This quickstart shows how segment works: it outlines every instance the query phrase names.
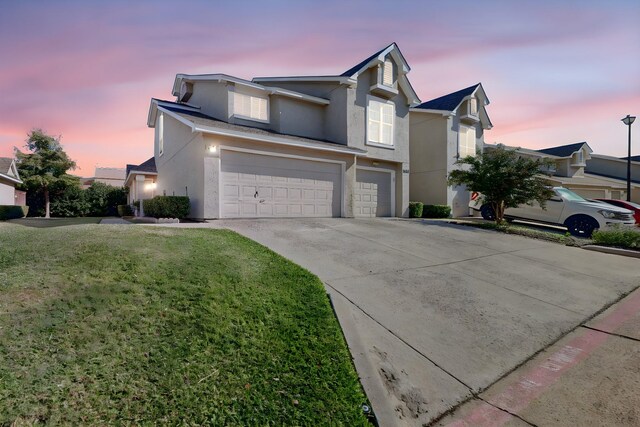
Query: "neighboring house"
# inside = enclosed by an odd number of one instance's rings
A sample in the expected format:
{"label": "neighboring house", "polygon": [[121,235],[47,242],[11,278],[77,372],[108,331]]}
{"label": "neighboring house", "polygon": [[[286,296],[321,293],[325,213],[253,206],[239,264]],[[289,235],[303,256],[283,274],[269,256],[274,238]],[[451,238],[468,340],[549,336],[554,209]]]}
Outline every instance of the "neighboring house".
{"label": "neighboring house", "polygon": [[126,176],[126,168],[100,167],[96,167],[94,176],[90,178],[81,178],[83,187],[88,187],[94,182],[98,182],[116,187],[123,187],[125,182]]}
{"label": "neighboring house", "polygon": [[474,156],[484,146],[484,131],[493,127],[486,110],[489,102],[481,83],[460,90],[423,103],[411,109],[410,116],[410,200],[431,204],[450,205],[453,216],[468,216],[469,193],[464,186],[447,186],[448,173],[460,166],[455,165],[457,160],[470,155]]}
{"label": "neighboring house", "polygon": [[191,202],[191,217],[201,219],[249,217],[344,217],[407,216],[409,197],[409,109],[420,102],[406,77],[410,67],[394,42],[340,75],[292,77],[260,77],[249,81],[222,74],[195,75],[177,74],[172,91],[178,102],[151,99],[147,125],[155,129],[155,156],[158,174],[157,191],[161,194],[189,195]]}
{"label": "neighboring house", "polygon": [[[612,197],[626,200],[627,161],[627,157],[619,158],[597,154],[592,154],[586,165],[585,172],[591,175],[596,176],[600,179],[615,180],[616,184],[624,186],[623,196],[619,197]],[[640,203],[640,156],[631,156],[631,201]]]}
{"label": "neighboring house", "polygon": [[[517,152],[523,157],[547,159],[552,161],[552,166],[546,171],[552,174],[549,179],[552,185],[565,187],[586,198],[626,199],[626,162],[620,159],[595,154],[586,142],[577,143],[537,150],[521,148],[516,148]],[[618,164],[624,164],[624,179],[616,179],[614,171],[609,177],[606,172],[617,170]],[[636,181],[632,188],[632,192],[640,192],[640,183]],[[495,145],[485,144],[485,150],[495,149]],[[614,167],[610,169],[607,165],[613,162],[606,159],[613,159]],[[594,169],[601,172],[593,173]]]}
{"label": "neighboring house", "polygon": [[0,157],[0,205],[24,205],[26,204],[24,192],[16,192],[15,187],[16,184],[21,184],[22,182],[19,176],[15,161],[15,159]]}
{"label": "neighboring house", "polygon": [[126,166],[126,177],[124,186],[128,188],[128,202],[131,204],[136,201],[150,199],[157,195],[156,191],[157,181],[157,174],[155,158],[153,157],[138,165],[128,164]]}

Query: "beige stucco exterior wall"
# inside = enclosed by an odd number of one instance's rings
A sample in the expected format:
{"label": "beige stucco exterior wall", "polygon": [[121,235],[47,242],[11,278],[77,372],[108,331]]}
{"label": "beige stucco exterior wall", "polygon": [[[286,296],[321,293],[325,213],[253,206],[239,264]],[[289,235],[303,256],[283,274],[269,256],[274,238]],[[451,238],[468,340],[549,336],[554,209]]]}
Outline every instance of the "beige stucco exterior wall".
{"label": "beige stucco exterior wall", "polygon": [[276,132],[284,134],[304,137],[321,140],[326,140],[325,127],[325,118],[326,106],[315,104],[286,97],[278,96],[270,96],[271,113],[270,118],[270,128]]}
{"label": "beige stucco exterior wall", "polygon": [[0,179],[0,205],[15,205],[15,189],[14,184]]}
{"label": "beige stucco exterior wall", "polygon": [[[468,206],[470,197],[469,191],[463,186],[448,186],[447,179],[449,172],[461,166],[455,164],[458,159],[459,130],[461,122],[457,115],[453,115],[446,117],[439,113],[410,112],[410,154],[411,158],[410,195],[411,200],[418,201],[428,204],[442,204],[451,206],[453,216],[465,216],[469,214]],[[481,150],[484,143],[482,124],[464,121],[462,125],[476,128],[476,150]]]}
{"label": "beige stucco exterior wall", "polygon": [[156,195],[163,195],[188,196],[191,202],[191,216],[202,217],[204,209],[201,196],[204,189],[204,180],[203,176],[204,166],[203,159],[205,148],[201,133],[192,133],[190,128],[165,113],[164,118],[164,148],[162,156],[158,150],[158,127],[156,122],[155,133],[155,157],[158,176],[156,188]]}
{"label": "beige stucco exterior wall", "polygon": [[447,118],[439,114],[412,112],[410,116],[410,199],[428,204],[447,204],[447,186],[446,182],[447,172],[447,137]]}

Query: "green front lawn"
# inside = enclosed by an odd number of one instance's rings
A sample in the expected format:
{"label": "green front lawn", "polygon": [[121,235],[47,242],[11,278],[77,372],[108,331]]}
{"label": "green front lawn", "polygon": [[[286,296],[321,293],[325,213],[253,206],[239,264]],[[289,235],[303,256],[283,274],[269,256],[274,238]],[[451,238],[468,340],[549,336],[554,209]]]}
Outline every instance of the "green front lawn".
{"label": "green front lawn", "polygon": [[98,224],[103,217],[85,217],[63,218],[53,218],[31,217],[27,217],[6,221],[9,223],[22,225],[30,227],[43,228],[87,224]]}
{"label": "green front lawn", "polygon": [[360,406],[366,402],[340,330],[319,278],[246,238],[231,231],[86,225],[40,229],[0,222],[0,425],[43,423],[97,425],[111,424],[226,425],[367,425]]}

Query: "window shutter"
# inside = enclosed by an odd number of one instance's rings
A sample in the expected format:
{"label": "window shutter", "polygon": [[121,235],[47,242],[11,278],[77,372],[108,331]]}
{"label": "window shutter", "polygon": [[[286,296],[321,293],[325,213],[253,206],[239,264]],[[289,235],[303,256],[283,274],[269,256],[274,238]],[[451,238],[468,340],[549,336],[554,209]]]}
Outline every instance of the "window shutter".
{"label": "window shutter", "polygon": [[383,70],[383,84],[387,86],[392,86],[393,84],[393,64],[391,60],[387,59],[384,63]]}
{"label": "window shutter", "polygon": [[233,111],[234,115],[242,116],[248,118],[267,121],[268,119],[268,100],[264,98],[256,97],[234,92],[234,106]]}

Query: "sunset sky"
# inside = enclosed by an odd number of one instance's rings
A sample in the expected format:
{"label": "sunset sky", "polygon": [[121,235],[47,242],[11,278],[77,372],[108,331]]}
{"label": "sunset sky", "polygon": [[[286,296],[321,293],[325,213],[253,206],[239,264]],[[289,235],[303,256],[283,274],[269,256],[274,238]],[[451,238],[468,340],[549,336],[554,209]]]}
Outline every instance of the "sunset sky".
{"label": "sunset sky", "polygon": [[[2,1],[0,9],[0,156],[12,156],[14,145],[22,149],[27,132],[36,126],[61,137],[64,149],[78,164],[77,175],[93,176],[95,166],[123,167],[127,163],[140,163],[152,155],[152,131],[145,126],[151,96],[172,100],[171,89],[176,73],[224,73],[247,79],[257,76],[339,74],[395,40],[412,68],[408,76],[423,102],[481,81],[491,102],[487,109],[495,127],[485,134],[485,142],[537,148],[587,141],[596,153],[626,157],[627,129],[619,120],[627,114],[640,115],[640,1],[424,1],[241,1]],[[634,154],[640,154],[640,119],[634,126]]]}

